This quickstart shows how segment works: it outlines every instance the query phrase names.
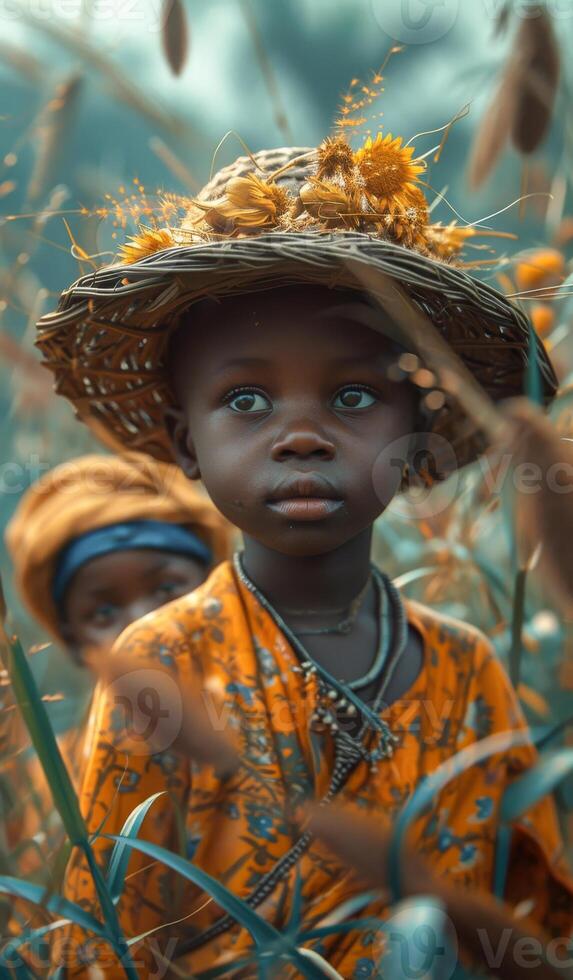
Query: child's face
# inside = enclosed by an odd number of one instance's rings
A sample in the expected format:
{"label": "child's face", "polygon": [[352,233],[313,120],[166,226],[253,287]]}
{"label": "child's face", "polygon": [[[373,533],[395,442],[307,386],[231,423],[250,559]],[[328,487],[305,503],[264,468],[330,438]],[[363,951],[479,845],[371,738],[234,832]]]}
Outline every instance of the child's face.
{"label": "child's face", "polygon": [[95,558],[82,566],[73,577],[65,596],[65,619],[62,629],[67,642],[83,658],[91,658],[99,650],[108,649],[124,629],[144,615],[172,600],[198,587],[206,579],[207,571],[205,566],[189,558],[162,551],[133,549],[115,552]]}
{"label": "child's face", "polygon": [[235,297],[219,304],[204,303],[193,308],[193,327],[179,329],[170,352],[172,371],[181,410],[168,414],[167,422],[179,461],[190,477],[201,477],[214,503],[235,526],[267,547],[285,554],[304,556],[322,554],[340,547],[371,525],[400,485],[400,468],[389,463],[381,475],[377,467],[375,489],[372,475],[379,455],[391,442],[412,433],[415,407],[412,386],[387,380],[387,369],[396,357],[385,338],[340,311],[341,304],[357,304],[358,297],[307,285]]}

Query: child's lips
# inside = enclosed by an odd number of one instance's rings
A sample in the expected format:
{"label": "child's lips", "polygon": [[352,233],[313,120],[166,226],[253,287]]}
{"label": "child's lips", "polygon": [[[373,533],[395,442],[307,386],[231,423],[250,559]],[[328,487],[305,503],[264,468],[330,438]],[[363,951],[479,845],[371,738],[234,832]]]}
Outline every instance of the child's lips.
{"label": "child's lips", "polygon": [[343,504],[342,500],[323,497],[294,497],[278,500],[268,501],[268,506],[273,510],[292,520],[301,521],[312,521],[323,520],[338,510]]}
{"label": "child's lips", "polygon": [[343,505],[343,501],[338,495],[334,486],[322,476],[307,473],[303,474],[291,475],[281,482],[267,501],[269,508],[293,521],[313,521],[325,519],[335,512]]}

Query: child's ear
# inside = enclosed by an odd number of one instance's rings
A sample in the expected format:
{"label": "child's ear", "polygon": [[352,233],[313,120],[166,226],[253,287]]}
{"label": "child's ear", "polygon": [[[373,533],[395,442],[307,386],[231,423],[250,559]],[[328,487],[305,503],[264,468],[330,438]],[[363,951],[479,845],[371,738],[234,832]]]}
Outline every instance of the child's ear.
{"label": "child's ear", "polygon": [[164,422],[177,464],[189,479],[198,480],[201,476],[193,442],[191,438],[185,416],[181,409],[173,407],[164,407]]}

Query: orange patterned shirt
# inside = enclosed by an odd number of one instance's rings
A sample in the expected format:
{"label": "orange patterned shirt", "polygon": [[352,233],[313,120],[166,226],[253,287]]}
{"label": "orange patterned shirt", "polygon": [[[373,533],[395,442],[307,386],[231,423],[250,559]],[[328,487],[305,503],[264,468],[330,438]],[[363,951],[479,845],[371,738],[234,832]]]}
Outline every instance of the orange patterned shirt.
{"label": "orange patterned shirt", "polygon": [[[245,899],[280,930],[288,921],[296,876],[302,881],[302,918],[306,929],[318,926],[350,897],[363,891],[361,884],[316,840],[292,864],[289,857],[301,834],[294,816],[298,803],[327,793],[333,764],[332,734],[312,731],[310,723],[315,692],[293,668],[299,663],[292,648],[257,599],[236,576],[231,564],[223,563],[198,590],[145,617],[122,634],[115,650],[133,662],[154,660],[182,682],[207,695],[222,727],[228,725],[241,750],[241,767],[228,781],[220,781],[209,767],[200,768],[168,749],[152,754],[143,748],[126,754],[125,711],[115,694],[101,690],[95,699],[91,753],[81,789],[81,805],[90,830],[117,835],[134,807],[156,792],[168,791],[152,805],[139,836],[186,856]],[[384,710],[384,717],[399,740],[393,759],[382,761],[374,774],[364,761],[356,764],[337,799],[391,821],[424,777],[461,749],[491,734],[525,725],[514,692],[487,639],[475,629],[407,601],[407,619],[423,638],[424,658],[420,674],[404,696]],[[124,892],[117,909],[127,938],[158,930],[131,950],[147,976],[158,947],[185,975],[242,959],[252,945],[249,934],[229,920],[209,896],[144,855],[132,853]],[[511,780],[535,762],[535,750],[529,745],[507,751],[469,769],[447,786],[413,826],[413,841],[438,873],[467,888],[491,891],[500,798]],[[530,810],[514,833],[506,896],[512,906],[529,900],[532,918],[548,933],[564,937],[573,929],[573,889],[560,862],[562,846],[552,801],[547,797]],[[311,943],[345,979],[375,977],[381,941],[377,933],[350,932]],[[73,975],[87,975],[86,964],[97,959],[106,976],[124,976],[109,954],[77,931],[57,953]],[[89,873],[77,857],[68,868],[66,895],[100,915]],[[93,845],[102,864],[108,859],[112,844],[101,835]],[[360,917],[387,914],[380,900],[360,912]]]}

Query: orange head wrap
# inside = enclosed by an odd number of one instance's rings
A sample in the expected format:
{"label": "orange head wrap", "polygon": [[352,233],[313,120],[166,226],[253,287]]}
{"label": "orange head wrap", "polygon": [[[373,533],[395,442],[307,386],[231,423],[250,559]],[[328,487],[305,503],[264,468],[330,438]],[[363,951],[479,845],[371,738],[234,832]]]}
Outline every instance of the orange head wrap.
{"label": "orange head wrap", "polygon": [[62,642],[57,609],[52,595],[53,581],[58,555],[70,541],[86,532],[120,522],[142,519],[162,521],[186,526],[211,549],[215,565],[228,556],[232,547],[233,529],[217,511],[201,489],[186,478],[176,466],[159,462],[146,455],[134,452],[118,456],[87,455],[63,464],[46,474],[25,493],[6,530],[6,543],[14,565],[15,582],[26,605],[36,620],[58,640]]}

